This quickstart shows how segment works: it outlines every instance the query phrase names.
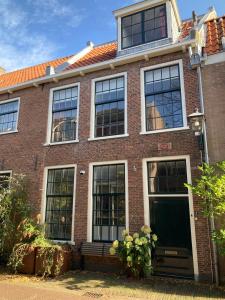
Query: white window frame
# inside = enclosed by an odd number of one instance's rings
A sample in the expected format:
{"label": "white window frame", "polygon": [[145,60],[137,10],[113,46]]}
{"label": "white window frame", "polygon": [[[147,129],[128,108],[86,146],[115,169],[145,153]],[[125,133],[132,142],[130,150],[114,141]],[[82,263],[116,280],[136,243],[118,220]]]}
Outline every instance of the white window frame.
{"label": "white window frame", "polygon": [[1,170],[0,173],[0,177],[1,175],[1,174],[8,173],[9,173],[11,178],[12,174],[12,170]]}
{"label": "white window frame", "polygon": [[93,242],[92,239],[93,239],[92,234],[93,213],[93,170],[95,166],[115,165],[120,164],[124,164],[125,168],[125,220],[126,218],[125,223],[126,230],[130,231],[129,230],[129,205],[128,184],[128,161],[126,160],[120,160],[116,161],[106,161],[90,163],[89,166],[89,173],[88,194],[88,203],[87,224],[87,242]]}
{"label": "white window frame", "polygon": [[[90,121],[90,136],[89,141],[95,140],[99,140],[112,139],[126,137],[130,135],[127,132],[128,128],[127,105],[127,72],[122,72],[124,73],[119,73],[98,78],[92,79],[91,98],[91,102]],[[102,81],[119,77],[123,77],[122,76],[124,77],[124,125],[124,134],[118,135],[99,137],[95,137],[95,88],[96,82]]]}
{"label": "white window frame", "polygon": [[20,105],[20,97],[16,97],[16,98],[6,100],[0,101],[0,105],[3,104],[12,102],[17,101],[18,101],[18,107],[17,116],[16,125],[16,129],[12,131],[4,132],[0,132],[0,135],[2,135],[16,133],[18,132],[18,123],[19,119]]}
{"label": "white window frame", "polygon": [[77,172],[77,165],[75,164],[67,164],[69,165],[64,165],[48,166],[44,168],[43,186],[42,193],[41,215],[41,223],[43,224],[45,223],[46,209],[46,199],[47,185],[48,175],[48,171],[54,169],[63,169],[74,168],[74,182],[73,197],[72,216],[71,240],[70,241],[58,240],[53,240],[53,242],[61,243],[63,244],[68,243],[72,245],[75,245],[75,239],[74,235],[75,231],[75,212],[76,192]]}
{"label": "white window frame", "polygon": [[[45,144],[43,145],[47,146],[50,145],[54,145],[67,144],[80,142],[79,141],[78,135],[79,131],[79,115],[80,97],[80,82],[76,82],[78,83],[74,83],[53,88],[50,89],[49,100],[48,117],[47,136],[47,140]],[[78,89],[77,109],[77,111],[76,138],[75,140],[59,142],[51,142],[52,130],[52,120],[53,112],[52,114],[53,97],[54,91],[60,90],[68,88],[72,88],[73,87],[77,87]]]}
{"label": "white window frame", "polygon": [[[153,194],[155,195],[148,194],[148,168],[147,166],[148,162],[172,161],[181,160],[186,160],[187,183],[192,184],[191,173],[190,155],[181,155],[179,156],[174,156],[158,157],[146,158],[142,160],[143,178],[144,203],[144,220],[146,225],[150,226],[150,216],[149,197],[161,197],[162,195]],[[193,202],[193,197],[192,192],[189,188],[187,194],[168,194],[168,197],[188,197],[189,201],[189,208],[190,224],[191,230],[192,252],[193,258],[194,274],[195,280],[198,280],[199,276],[198,258],[197,253],[196,231],[195,228],[195,218]],[[163,195],[164,197],[167,195]]]}
{"label": "white window frame", "polygon": [[[166,132],[171,132],[175,131],[188,130],[190,129],[188,125],[187,124],[186,101],[185,94],[184,77],[183,66],[183,61],[184,60],[180,59],[178,60],[172,61],[143,68],[140,71],[140,76],[141,98],[141,130],[140,134],[142,135],[149,134],[154,134]],[[182,114],[183,116],[183,126],[181,127],[165,129],[156,130],[148,131],[146,129],[146,119],[145,98],[145,72],[147,71],[154,70],[159,68],[163,68],[168,66],[172,66],[173,65],[179,65],[180,78],[181,92]]]}

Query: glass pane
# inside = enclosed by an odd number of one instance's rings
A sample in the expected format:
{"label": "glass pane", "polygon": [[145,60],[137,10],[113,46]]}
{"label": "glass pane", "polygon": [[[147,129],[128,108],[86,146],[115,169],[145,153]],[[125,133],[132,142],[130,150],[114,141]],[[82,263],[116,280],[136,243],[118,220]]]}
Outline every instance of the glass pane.
{"label": "glass pane", "polygon": [[148,174],[149,178],[148,182],[149,194],[187,194],[188,192],[183,183],[187,183],[186,167],[186,163],[183,159],[179,161],[174,161],[154,162],[148,163]]}
{"label": "glass pane", "polygon": [[[118,221],[121,226],[125,226],[125,169],[124,165],[107,165],[105,166],[98,166],[94,167],[93,172],[93,227],[93,231],[95,231],[95,226],[101,225],[101,229],[99,232],[100,238],[96,240],[111,241],[118,238],[118,229],[117,231]],[[95,241],[95,234],[93,237]]]}
{"label": "glass pane", "polygon": [[2,105],[0,101],[0,133],[7,132],[15,131],[16,130],[18,114],[18,107],[19,103],[18,101],[14,101],[12,102],[8,102],[3,104]]}

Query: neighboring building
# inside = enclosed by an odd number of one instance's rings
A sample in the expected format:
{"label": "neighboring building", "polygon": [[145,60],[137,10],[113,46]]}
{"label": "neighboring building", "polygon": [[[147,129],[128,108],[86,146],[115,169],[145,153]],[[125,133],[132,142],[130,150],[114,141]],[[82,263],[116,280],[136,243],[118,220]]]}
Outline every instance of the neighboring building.
{"label": "neighboring building", "polygon": [[[214,18],[206,23],[206,46],[204,50],[205,55],[204,62],[202,69],[202,79],[203,93],[205,105],[205,110],[208,144],[208,150],[209,162],[213,164],[220,161],[225,160],[225,16],[218,18]],[[220,257],[219,260],[220,279],[225,282],[225,259]]]}
{"label": "neighboring building", "polygon": [[89,42],[86,48],[76,55],[55,60],[47,63],[0,75],[0,169],[2,173],[12,172],[26,174],[30,181],[29,196],[37,213],[41,211],[43,220],[46,224],[46,235],[51,239],[75,244],[74,265],[79,263],[80,255],[78,250],[83,242],[87,242],[92,255],[85,258],[84,263],[86,268],[102,269],[104,264],[112,271],[114,260],[108,256],[96,257],[94,247],[104,245],[115,239],[121,239],[122,229],[127,228],[132,232],[138,230],[144,223],[151,225],[159,236],[159,242],[156,252],[155,269],[157,274],[164,274],[212,281],[214,277],[213,257],[208,220],[201,215],[201,203],[184,186],[184,182],[190,182],[198,176],[197,168],[202,162],[202,154],[195,136],[189,126],[187,118],[200,104],[198,72],[190,67],[189,49],[197,52],[203,40],[204,22],[217,16],[213,9],[205,15],[193,20],[181,21],[175,0],[155,1],[147,0],[118,10],[114,12],[118,27],[118,41],[96,46]]}

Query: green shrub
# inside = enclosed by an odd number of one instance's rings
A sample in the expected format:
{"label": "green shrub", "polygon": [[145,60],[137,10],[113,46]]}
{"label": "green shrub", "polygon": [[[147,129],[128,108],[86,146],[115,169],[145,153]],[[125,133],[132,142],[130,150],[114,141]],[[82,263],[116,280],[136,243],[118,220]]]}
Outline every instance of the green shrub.
{"label": "green shrub", "polygon": [[151,260],[152,260],[152,251],[158,239],[156,235],[152,233],[151,228],[146,225],[143,225],[139,233],[134,233],[132,237],[126,230],[123,233],[123,241],[115,240],[112,245],[110,249],[110,254],[113,255],[118,254],[119,258],[123,264],[127,274],[138,278],[145,277],[153,271]]}

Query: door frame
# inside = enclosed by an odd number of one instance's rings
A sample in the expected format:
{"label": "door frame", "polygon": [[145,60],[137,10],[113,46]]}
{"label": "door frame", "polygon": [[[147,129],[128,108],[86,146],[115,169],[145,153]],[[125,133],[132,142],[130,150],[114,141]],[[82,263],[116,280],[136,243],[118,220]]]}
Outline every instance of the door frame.
{"label": "door frame", "polygon": [[[164,161],[181,160],[185,160],[186,162],[187,180],[190,185],[192,182],[191,177],[191,173],[190,156],[188,155],[181,155],[179,156],[172,156],[156,157],[146,158],[142,160],[143,182],[144,204],[144,220],[146,225],[150,226],[150,209],[149,205],[148,186],[148,174],[147,163],[153,161]],[[196,281],[199,279],[199,273],[198,262],[197,249],[196,236],[195,225],[194,212],[193,201],[193,197],[192,193],[190,189],[188,189],[189,209],[190,222],[191,230],[192,254],[193,258],[194,273],[194,277]]]}

